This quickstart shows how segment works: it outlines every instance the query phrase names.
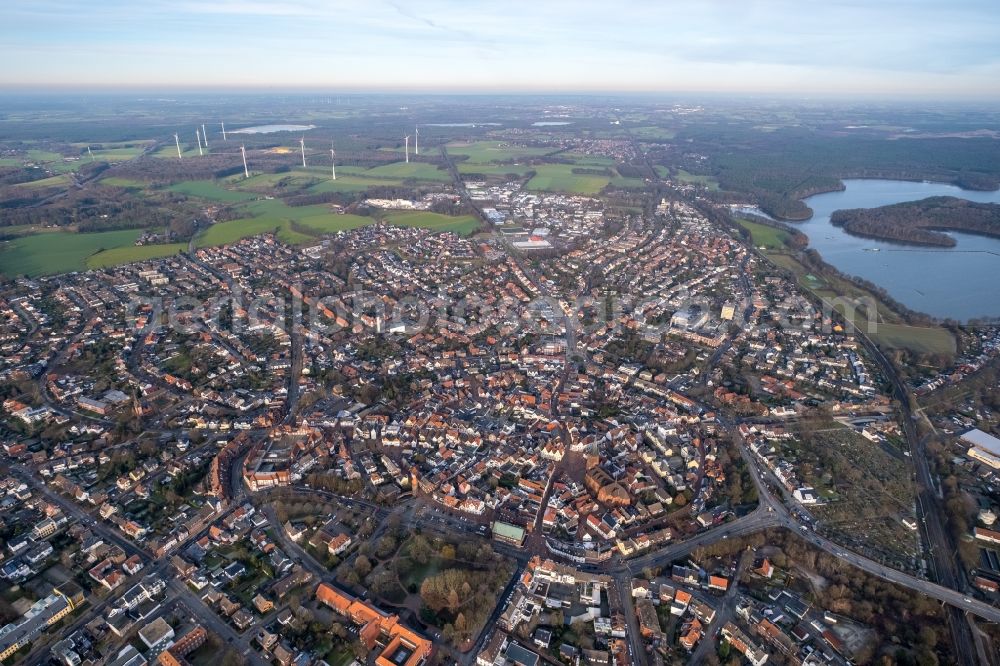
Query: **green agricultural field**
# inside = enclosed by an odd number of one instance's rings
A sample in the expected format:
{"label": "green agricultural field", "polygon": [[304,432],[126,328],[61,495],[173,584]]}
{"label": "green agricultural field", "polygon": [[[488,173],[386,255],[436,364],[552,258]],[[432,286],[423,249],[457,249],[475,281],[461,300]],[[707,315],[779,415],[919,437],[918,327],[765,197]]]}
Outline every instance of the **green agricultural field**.
{"label": "green agricultural field", "polygon": [[39,188],[63,186],[69,183],[69,176],[62,174],[58,175],[18,184],[17,187],[27,188],[32,189]]}
{"label": "green agricultural field", "polygon": [[[139,146],[121,146],[99,149],[92,149],[91,152],[96,160],[114,162],[131,160],[139,156],[142,152],[143,148]],[[85,160],[90,158],[85,149],[80,157]]]}
{"label": "green agricultural field", "polygon": [[299,171],[279,173],[269,173],[253,175],[249,179],[241,177],[230,182],[233,187],[240,190],[249,190],[272,189],[280,185],[284,188],[303,188],[316,183],[319,179],[315,174]]}
{"label": "green agricultural field", "polygon": [[697,175],[689,173],[683,170],[678,170],[678,174],[677,178],[681,181],[685,183],[703,185],[710,191],[716,191],[720,190],[718,181],[713,177],[705,175]]}
{"label": "green agricultural field", "polygon": [[[176,159],[177,155],[176,145],[172,142],[165,144],[160,148],[150,154],[154,157],[169,159],[171,158]],[[195,158],[200,156],[198,148],[194,142],[186,143],[182,139],[181,144],[181,150],[183,158]]]}
{"label": "green agricultural field", "polygon": [[100,180],[99,183],[107,186],[118,187],[133,189],[144,189],[149,187],[149,184],[143,181],[128,178],[118,177],[108,177]]}
{"label": "green agricultural field", "polygon": [[422,162],[395,162],[389,164],[365,170],[357,174],[371,178],[387,178],[409,180],[407,179],[446,182],[452,181],[449,171],[439,168],[433,164]]}
{"label": "green agricultural field", "polygon": [[762,247],[769,250],[782,249],[786,247],[786,243],[790,235],[788,232],[769,226],[741,219],[737,221],[739,225],[748,230],[751,234],[752,242],[755,247]]}
{"label": "green agricultural field", "polygon": [[422,211],[400,211],[388,213],[385,217],[385,221],[391,224],[402,226],[427,228],[436,231],[443,232],[450,231],[465,236],[472,234],[480,225],[479,221],[472,215],[450,216],[435,213]]}
{"label": "green agricultural field", "polygon": [[[946,329],[938,327],[922,327],[897,324],[879,323],[872,337],[881,345],[893,348],[904,348],[919,352],[938,353],[952,355],[956,353],[956,342],[953,335]],[[863,331],[867,331],[867,327],[857,323]]]}
{"label": "green agricultural field", "polygon": [[195,241],[196,247],[205,247],[230,244],[246,238],[267,233],[278,232],[291,229],[288,221],[269,218],[243,218],[214,224],[196,237]]}
{"label": "green agricultural field", "polygon": [[515,175],[519,177],[524,175],[533,168],[529,165],[492,165],[476,164],[465,162],[461,162],[456,165],[461,174],[481,174],[487,176],[505,176],[509,174]]}
{"label": "green agricultural field", "polygon": [[631,128],[631,133],[635,136],[641,139],[662,140],[667,140],[675,138],[676,134],[674,130],[665,129],[660,127],[650,126]]}
{"label": "green agricultural field", "polygon": [[0,234],[7,236],[23,236],[35,234],[50,233],[57,233],[69,231],[75,231],[75,227],[47,227],[31,224],[13,225],[0,227]]}
{"label": "green agricultural field", "polygon": [[533,167],[537,174],[527,184],[528,189],[544,191],[554,191],[588,195],[598,194],[608,184],[624,188],[640,188],[645,186],[644,180],[636,178],[624,178],[616,173],[612,176],[596,174],[585,174],[573,173],[573,169],[596,169],[601,167],[595,166],[581,166],[573,164],[544,164]]}
{"label": "green agricultural field", "polygon": [[166,244],[135,246],[128,246],[104,250],[87,258],[86,265],[88,269],[98,269],[175,255],[188,248],[186,243],[174,243]]}
{"label": "green agricultural field", "polygon": [[[201,247],[230,244],[242,239],[262,234],[275,232],[280,241],[292,244],[300,244],[310,242],[320,235],[360,227],[374,222],[373,218],[332,213],[326,206],[291,207],[278,200],[256,201],[242,208],[250,215],[245,218],[214,224],[196,238],[196,246]],[[293,228],[294,223],[312,234],[304,233]]]}
{"label": "green agricultural field", "polygon": [[298,220],[298,224],[318,234],[327,234],[362,227],[373,223],[373,218],[356,215],[327,213],[323,215],[304,217]]}
{"label": "green agricultural field", "polygon": [[254,198],[252,194],[224,189],[213,181],[207,180],[200,181],[185,181],[168,187],[170,191],[189,196],[197,197],[212,201],[224,203],[235,203],[250,200]]}
{"label": "green agricultural field", "polygon": [[343,192],[348,193],[363,192],[372,187],[383,186],[398,186],[403,184],[403,180],[386,178],[377,179],[367,178],[351,173],[341,174],[339,169],[336,181],[327,179],[307,188],[310,193]]}
{"label": "green agricultural field", "polygon": [[62,154],[50,151],[34,149],[26,151],[26,153],[28,160],[38,163],[45,163],[57,161],[61,161],[65,158]]}
{"label": "green agricultural field", "polygon": [[559,154],[559,157],[572,160],[577,165],[583,167],[615,167],[616,161],[609,157],[568,152]]}
{"label": "green agricultural field", "polygon": [[[26,151],[26,157],[25,161],[43,165],[45,170],[51,173],[62,174],[73,172],[80,168],[86,162],[77,158],[68,158],[62,154],[50,151],[33,149]],[[20,165],[20,159],[17,164]]]}
{"label": "green agricultural field", "polygon": [[536,175],[527,184],[528,190],[555,191],[590,195],[599,193],[610,181],[610,177],[593,174],[573,174],[574,165],[562,164],[546,164],[535,166]]}
{"label": "green agricultural field", "polygon": [[133,246],[142,229],[92,233],[57,232],[26,236],[0,244],[0,271],[7,275],[22,275],[34,276],[86,270],[88,257],[104,250]]}
{"label": "green agricultural field", "polygon": [[505,142],[487,141],[482,141],[471,143],[453,143],[447,145],[447,149],[450,154],[457,156],[468,156],[467,163],[477,163],[482,164],[494,162],[503,162],[531,157],[544,155],[553,152],[552,148],[512,146]]}
{"label": "green agricultural field", "polygon": [[0,158],[0,167],[18,167],[22,165],[23,161],[19,159],[15,158]]}

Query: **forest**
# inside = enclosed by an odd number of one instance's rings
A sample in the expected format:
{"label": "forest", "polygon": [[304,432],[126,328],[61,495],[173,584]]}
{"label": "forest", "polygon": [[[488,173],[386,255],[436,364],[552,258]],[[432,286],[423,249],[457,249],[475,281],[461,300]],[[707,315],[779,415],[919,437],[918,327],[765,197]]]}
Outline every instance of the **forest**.
{"label": "forest", "polygon": [[851,209],[835,211],[831,216],[831,223],[843,227],[845,231],[859,236],[918,245],[953,247],[956,243],[955,239],[939,230],[958,231],[1000,237],[1000,205],[974,202],[953,197],[932,197],[918,201],[896,204],[870,209]]}
{"label": "forest", "polygon": [[801,128],[786,128],[771,132],[761,132],[749,127],[690,127],[679,133],[677,139],[686,143],[685,152],[677,164],[677,155],[668,152],[657,157],[664,165],[669,161],[692,173],[714,176],[722,189],[752,195],[762,210],[781,220],[806,220],[813,213],[801,199],[822,192],[842,190],[844,178],[877,178],[907,180],[929,180],[954,184],[972,190],[991,191],[1000,186],[1000,165],[995,158],[997,141],[993,139],[940,138],[898,139],[812,131]]}

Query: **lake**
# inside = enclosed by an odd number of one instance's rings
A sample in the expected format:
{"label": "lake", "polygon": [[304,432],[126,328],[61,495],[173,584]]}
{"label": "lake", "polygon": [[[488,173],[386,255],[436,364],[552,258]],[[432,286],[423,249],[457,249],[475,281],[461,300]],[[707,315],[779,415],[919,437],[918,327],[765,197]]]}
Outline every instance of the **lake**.
{"label": "lake", "polygon": [[289,131],[299,132],[314,129],[315,125],[276,124],[275,124],[243,128],[229,131],[228,134],[265,134]]}
{"label": "lake", "polygon": [[1000,239],[964,233],[946,232],[958,241],[953,248],[930,248],[880,241],[853,236],[830,223],[830,214],[838,209],[869,208],[922,199],[933,196],[952,196],[978,202],[1000,203],[1000,191],[986,192],[963,190],[955,186],[938,183],[880,180],[854,179],[845,181],[845,191],[817,194],[804,200],[815,213],[806,223],[788,223],[808,234],[810,247],[819,251],[825,261],[845,273],[862,277],[884,288],[891,296],[911,309],[939,317],[963,321],[978,317],[1000,317],[1000,291],[997,278],[1000,273]]}

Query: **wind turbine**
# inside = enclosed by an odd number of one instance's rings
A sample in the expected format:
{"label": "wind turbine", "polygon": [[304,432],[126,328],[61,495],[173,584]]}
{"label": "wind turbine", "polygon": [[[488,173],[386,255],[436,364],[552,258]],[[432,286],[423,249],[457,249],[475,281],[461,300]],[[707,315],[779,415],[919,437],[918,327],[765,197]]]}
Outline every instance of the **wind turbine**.
{"label": "wind turbine", "polygon": [[306,168],[306,161],[304,149],[304,135],[300,140],[300,147],[302,160],[302,164],[303,168]]}
{"label": "wind turbine", "polygon": [[199,155],[203,157],[203,153],[201,141],[201,136],[200,131],[197,127],[196,130],[196,138],[198,143]]}
{"label": "wind turbine", "polygon": [[410,136],[408,135],[404,137],[405,143],[405,162],[409,164],[409,142]]}
{"label": "wind turbine", "polygon": [[335,162],[335,151],[331,146],[331,170],[332,180],[336,181]]}
{"label": "wind turbine", "polygon": [[177,149],[178,158],[182,160],[182,156],[181,149],[179,143],[179,138],[177,133],[174,134],[174,135],[176,147]]}
{"label": "wind turbine", "polygon": [[202,134],[202,138],[206,149],[208,148],[207,133],[206,129],[204,124],[201,125]]}
{"label": "wind turbine", "polygon": [[88,154],[92,162],[94,161],[94,157],[91,150],[91,148],[88,144],[87,150],[88,148]]}
{"label": "wind turbine", "polygon": [[249,178],[249,174],[248,170],[246,157],[245,146],[241,145],[241,151],[246,178]]}
{"label": "wind turbine", "polygon": [[415,126],[415,155],[419,156],[419,126]]}
{"label": "wind turbine", "polygon": [[224,121],[221,121],[222,134],[223,136],[224,141],[228,141],[225,128]]}

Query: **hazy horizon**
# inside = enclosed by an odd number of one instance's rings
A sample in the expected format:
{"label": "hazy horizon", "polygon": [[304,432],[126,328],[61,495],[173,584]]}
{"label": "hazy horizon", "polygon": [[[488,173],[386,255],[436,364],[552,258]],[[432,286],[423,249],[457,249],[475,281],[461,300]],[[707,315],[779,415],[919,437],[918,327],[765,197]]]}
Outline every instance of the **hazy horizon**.
{"label": "hazy horizon", "polygon": [[65,0],[10,0],[0,8],[0,56],[18,65],[0,72],[0,88],[7,90],[97,89],[200,92],[209,89],[255,92],[267,87],[282,91],[600,94],[718,94],[884,98],[1000,99],[1000,12],[987,0],[963,0],[948,4],[918,0],[874,3],[846,0],[809,4],[787,0],[626,3],[614,7],[592,2],[511,3],[481,7],[445,0],[357,3],[352,2],[229,0],[214,3],[110,0],[81,4]]}

